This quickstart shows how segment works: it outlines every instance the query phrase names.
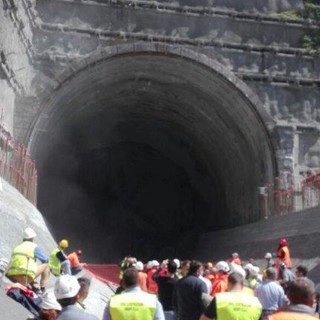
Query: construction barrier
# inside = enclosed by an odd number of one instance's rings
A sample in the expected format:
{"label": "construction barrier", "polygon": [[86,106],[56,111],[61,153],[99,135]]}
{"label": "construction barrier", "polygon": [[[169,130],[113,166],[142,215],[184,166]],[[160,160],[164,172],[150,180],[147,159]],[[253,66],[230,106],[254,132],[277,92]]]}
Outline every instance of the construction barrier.
{"label": "construction barrier", "polygon": [[320,174],[319,172],[317,173],[311,174],[302,181],[301,185],[302,201],[304,208],[308,208],[312,207],[317,206],[320,204]]}
{"label": "construction barrier", "polygon": [[23,194],[25,198],[35,205],[37,204],[37,172],[35,162],[31,158],[27,151],[26,147],[24,145],[17,142],[9,136],[10,135],[1,128],[0,145],[0,176],[8,182]]}
{"label": "construction barrier", "polygon": [[295,184],[286,182],[288,181],[282,177],[277,177],[273,183],[269,183],[264,186],[259,188],[259,203],[260,217],[263,218],[274,215],[282,215],[313,207],[320,205],[320,173],[315,173],[309,175],[300,182]]}
{"label": "construction barrier", "polygon": [[112,264],[86,264],[88,265],[84,268],[87,273],[106,284],[107,284],[114,293],[119,286],[119,279],[120,269],[118,265]]}

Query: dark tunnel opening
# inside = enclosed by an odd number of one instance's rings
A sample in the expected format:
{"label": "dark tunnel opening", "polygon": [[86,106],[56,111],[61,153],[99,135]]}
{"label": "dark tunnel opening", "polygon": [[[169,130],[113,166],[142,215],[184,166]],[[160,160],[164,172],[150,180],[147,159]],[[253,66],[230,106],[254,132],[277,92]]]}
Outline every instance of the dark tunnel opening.
{"label": "dark tunnel opening", "polygon": [[38,207],[48,222],[56,239],[69,238],[72,249],[83,248],[87,260],[95,262],[115,262],[125,255],[132,254],[143,260],[155,258],[176,257],[184,258],[193,256],[199,234],[247,223],[259,219],[257,189],[274,175],[274,163],[272,150],[267,132],[261,119],[248,98],[229,81],[213,70],[196,62],[177,56],[143,53],[145,54],[120,55],[100,62],[80,72],[56,91],[34,128],[29,147],[38,164],[39,176]]}

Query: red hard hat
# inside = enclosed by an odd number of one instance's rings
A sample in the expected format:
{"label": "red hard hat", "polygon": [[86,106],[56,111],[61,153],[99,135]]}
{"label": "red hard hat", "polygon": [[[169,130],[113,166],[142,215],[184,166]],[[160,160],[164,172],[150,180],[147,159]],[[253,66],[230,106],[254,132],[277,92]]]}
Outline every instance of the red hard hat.
{"label": "red hard hat", "polygon": [[283,239],[280,239],[279,244],[281,246],[287,246],[287,240],[285,238],[281,238]]}

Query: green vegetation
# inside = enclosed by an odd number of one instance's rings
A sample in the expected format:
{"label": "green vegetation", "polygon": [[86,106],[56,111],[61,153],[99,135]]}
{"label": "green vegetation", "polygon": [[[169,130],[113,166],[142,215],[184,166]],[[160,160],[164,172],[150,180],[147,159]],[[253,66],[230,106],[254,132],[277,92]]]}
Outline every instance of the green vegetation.
{"label": "green vegetation", "polygon": [[284,11],[286,12],[277,13],[273,14],[273,16],[280,17],[282,17],[290,19],[301,19],[301,14],[300,16],[298,11],[290,10],[292,11]]}
{"label": "green vegetation", "polygon": [[[288,11],[275,14],[275,16],[290,19],[301,19],[319,21],[320,23],[320,0],[304,0],[304,9]],[[311,53],[319,55],[320,53],[320,30],[309,30],[301,37],[300,42],[301,47],[310,51]]]}
{"label": "green vegetation", "polygon": [[[309,30],[311,31],[307,31],[301,38],[300,41],[300,45],[305,49],[312,51],[316,54],[320,54],[320,31],[318,30]],[[312,19],[310,20],[320,21],[320,0],[304,0],[304,9],[298,12],[302,19]]]}

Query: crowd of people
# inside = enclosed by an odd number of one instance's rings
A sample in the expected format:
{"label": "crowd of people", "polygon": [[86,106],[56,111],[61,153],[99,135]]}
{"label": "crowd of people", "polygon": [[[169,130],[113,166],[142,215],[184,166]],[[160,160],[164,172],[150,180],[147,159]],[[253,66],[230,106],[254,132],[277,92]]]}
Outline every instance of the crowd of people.
{"label": "crowd of people", "polygon": [[278,320],[319,319],[319,306],[320,286],[316,286],[308,277],[308,268],[303,265],[299,265],[293,270],[287,239],[280,239],[275,256],[268,251],[264,256],[265,265],[258,267],[253,258],[249,259],[247,263],[243,263],[238,253],[234,253],[225,261],[202,263],[195,260],[189,260],[167,259],[160,263],[156,260],[150,261],[145,264],[133,257],[126,257],[121,264],[120,285],[116,293],[110,300],[104,312],[103,320],[145,319],[150,320],[207,320],[211,319],[224,320]]}
{"label": "crowd of people", "polygon": [[[81,250],[76,250],[67,255],[65,251],[69,246],[69,242],[65,239],[61,240],[56,248],[48,255],[35,243],[36,233],[32,228],[28,227],[23,232],[22,242],[13,249],[10,261],[5,271],[5,276],[13,283],[6,287],[7,295],[23,305],[35,316],[31,319],[48,320],[52,320],[56,319],[63,320],[67,319],[90,320],[96,320],[96,317],[85,312],[85,306],[83,302],[89,294],[90,279],[85,277],[74,277],[81,272],[86,263],[80,263]],[[57,278],[54,288],[47,289],[50,273]]]}
{"label": "crowd of people", "polygon": [[[308,268],[300,264],[293,270],[287,239],[280,239],[276,254],[266,253],[264,257],[264,264],[259,267],[253,258],[249,259],[247,263],[243,263],[239,254],[235,252],[225,261],[201,263],[195,260],[166,259],[160,263],[156,260],[144,263],[131,256],[125,257],[120,266],[120,285],[107,303],[103,315],[103,320],[206,320],[210,319],[225,320],[278,320],[319,319],[320,284],[316,286],[308,277]],[[28,307],[29,310],[34,310],[34,319],[45,320],[97,320],[97,317],[86,312],[84,302],[89,293],[90,281],[87,277],[75,277],[84,265],[79,262],[79,252],[75,251],[70,258],[64,253],[69,245],[67,240],[61,240],[48,257],[33,241],[37,234],[30,227],[24,231],[23,242],[13,249],[12,256],[5,276],[13,282],[7,289],[8,295]],[[53,290],[46,288],[50,273],[57,277]],[[21,296],[22,292],[24,297],[33,297],[22,303]],[[40,278],[38,286],[36,278]]]}

